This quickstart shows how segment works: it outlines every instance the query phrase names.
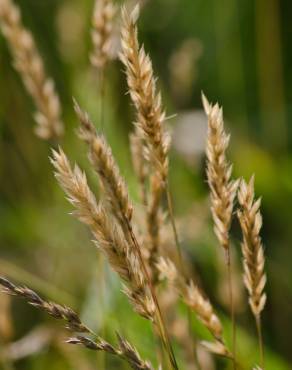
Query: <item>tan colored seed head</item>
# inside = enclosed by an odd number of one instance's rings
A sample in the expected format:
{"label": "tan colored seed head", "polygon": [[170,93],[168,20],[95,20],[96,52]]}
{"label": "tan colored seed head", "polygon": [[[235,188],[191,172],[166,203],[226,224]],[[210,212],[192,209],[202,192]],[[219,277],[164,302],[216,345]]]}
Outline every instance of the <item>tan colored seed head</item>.
{"label": "tan colored seed head", "polygon": [[264,270],[265,259],[264,255],[264,251],[260,235],[260,230],[262,226],[262,217],[260,211],[260,207],[261,199],[255,200],[254,189],[254,178],[253,176],[247,184],[244,180],[241,181],[238,194],[238,199],[240,206],[238,214],[243,236],[242,248],[244,272],[244,282],[249,294],[249,303],[252,311],[255,316],[259,316],[265,305],[266,301],[266,295],[264,292],[266,281],[266,276]]}

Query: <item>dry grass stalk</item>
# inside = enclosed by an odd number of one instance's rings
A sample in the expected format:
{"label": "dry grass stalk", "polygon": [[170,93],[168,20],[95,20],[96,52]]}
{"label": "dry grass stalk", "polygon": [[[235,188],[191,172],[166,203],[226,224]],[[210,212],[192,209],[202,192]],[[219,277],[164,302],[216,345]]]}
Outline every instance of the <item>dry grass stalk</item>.
{"label": "dry grass stalk", "polygon": [[209,186],[211,193],[211,208],[214,224],[214,231],[219,241],[225,252],[227,268],[229,289],[230,315],[232,323],[232,334],[234,365],[234,370],[236,369],[236,328],[233,297],[232,278],[229,235],[231,224],[235,197],[239,182],[231,180],[232,170],[232,165],[229,164],[226,158],[226,151],[229,145],[230,135],[227,135],[224,129],[223,111],[217,103],[213,105],[209,103],[206,97],[202,94],[203,105],[208,119],[208,128],[206,152],[207,160],[207,177]]}
{"label": "dry grass stalk", "polygon": [[93,49],[90,56],[90,60],[93,66],[99,69],[99,70],[103,70],[112,57],[113,51],[113,47],[112,43],[113,37],[113,19],[116,13],[116,8],[111,0],[96,0],[93,14],[92,23],[92,37]]}
{"label": "dry grass stalk", "polygon": [[254,197],[254,177],[252,177],[248,184],[243,179],[241,182],[238,194],[238,200],[241,208],[238,212],[238,216],[243,234],[242,251],[244,259],[243,258],[244,274],[244,282],[249,294],[249,303],[252,311],[255,316],[258,316],[264,308],[266,300],[266,294],[264,293],[264,289],[266,282],[266,276],[264,271],[265,257],[262,242],[259,234],[262,226],[262,217],[260,211],[261,199],[255,200]]}
{"label": "dry grass stalk", "polygon": [[265,261],[263,245],[259,234],[262,226],[262,217],[260,211],[260,207],[261,199],[255,200],[254,187],[254,178],[253,176],[247,184],[243,179],[241,182],[238,194],[238,200],[241,208],[238,212],[238,216],[242,230],[243,238],[242,246],[244,275],[244,282],[249,294],[249,303],[256,320],[258,335],[262,368],[264,368],[264,355],[261,322],[261,313],[265,306],[266,300],[266,295],[264,291],[266,280],[266,276],[264,270]]}
{"label": "dry grass stalk", "polygon": [[162,181],[166,181],[168,170],[168,155],[170,140],[170,136],[164,130],[165,113],[162,107],[160,93],[156,93],[156,82],[153,73],[152,65],[150,57],[146,54],[143,46],[140,48],[138,43],[136,22],[139,14],[139,8],[138,5],[130,15],[124,7],[122,10],[122,29],[121,33],[122,43],[122,51],[120,58],[126,68],[127,80],[131,97],[137,111],[137,118],[136,125],[147,146],[147,157],[157,170],[157,172],[160,176]]}
{"label": "dry grass stalk", "polygon": [[67,340],[67,343],[72,344],[80,344],[89,349],[93,350],[104,351],[110,354],[116,355],[127,361],[134,370],[153,370],[152,365],[147,361],[143,361],[135,348],[123,338],[118,335],[119,346],[116,348],[98,336],[85,325],[82,322],[77,313],[70,308],[69,307],[52,302],[47,301],[42,298],[34,291],[24,286],[17,286],[5,278],[0,277],[0,284],[4,287],[3,292],[10,295],[14,295],[24,299],[28,303],[47,313],[56,319],[64,320],[66,323],[66,328],[72,332],[76,333],[88,333],[94,337],[95,340],[79,335],[75,338],[71,338]]}
{"label": "dry grass stalk", "polygon": [[159,242],[159,233],[161,221],[161,200],[167,183],[168,167],[168,155],[170,143],[170,136],[164,129],[165,113],[162,106],[160,93],[156,93],[156,82],[153,73],[152,63],[150,57],[145,52],[144,47],[139,46],[137,34],[137,22],[139,11],[137,6],[130,15],[123,7],[122,14],[122,52],[120,56],[121,60],[125,66],[130,96],[135,106],[137,112],[136,123],[136,133],[144,144],[143,155],[151,165],[152,172],[150,174],[150,198],[147,203],[148,204],[146,217],[149,241],[150,257],[149,263],[155,277],[155,266],[158,256]]}
{"label": "dry grass stalk", "polygon": [[27,90],[31,96],[37,109],[34,117],[37,124],[35,128],[35,133],[43,139],[55,139],[61,136],[63,132],[63,124],[61,120],[61,110],[59,98],[56,92],[53,80],[47,77],[43,63],[32,36],[30,32],[24,28],[21,19],[20,9],[14,4],[12,0],[0,0],[0,25],[4,35],[7,40],[14,59],[14,67],[20,74]]}
{"label": "dry grass stalk", "polygon": [[224,343],[222,323],[216,314],[209,300],[203,295],[201,291],[192,280],[186,282],[185,278],[179,273],[173,262],[168,259],[161,257],[157,265],[161,279],[166,278],[175,287],[185,303],[193,312],[195,312],[198,318],[214,337],[216,342],[211,344],[208,349],[218,354],[228,357],[232,356],[231,355]]}
{"label": "dry grass stalk", "polygon": [[207,174],[208,182],[211,192],[211,207],[214,223],[214,231],[222,247],[227,251],[229,248],[229,232],[231,224],[234,200],[239,182],[231,180],[232,170],[232,166],[227,162],[226,155],[226,151],[230,140],[230,136],[226,134],[224,129],[223,114],[222,108],[217,104],[214,105],[210,104],[204,95],[202,95],[203,105],[208,118],[208,129],[206,155],[207,155]]}
{"label": "dry grass stalk", "polygon": [[74,213],[79,220],[89,226],[97,242],[98,246],[107,257],[112,268],[118,273],[121,278],[127,285],[125,291],[137,312],[148,319],[153,321],[155,307],[141,268],[140,262],[136,255],[129,246],[117,224],[111,219],[102,204],[98,204],[94,195],[88,186],[86,176],[76,165],[73,171],[65,153],[61,150],[58,152],[54,151],[52,162],[56,170],[56,177],[72,203],[76,209]]}
{"label": "dry grass stalk", "polygon": [[133,208],[129,200],[128,192],[126,184],[121,175],[113,157],[111,149],[106,142],[105,138],[102,136],[97,134],[96,130],[87,113],[81,110],[75,100],[74,107],[81,124],[79,133],[81,138],[89,144],[90,150],[90,160],[99,176],[105,193],[107,194],[107,199],[111,207],[111,210],[114,216],[123,224],[124,218],[130,223],[132,218]]}

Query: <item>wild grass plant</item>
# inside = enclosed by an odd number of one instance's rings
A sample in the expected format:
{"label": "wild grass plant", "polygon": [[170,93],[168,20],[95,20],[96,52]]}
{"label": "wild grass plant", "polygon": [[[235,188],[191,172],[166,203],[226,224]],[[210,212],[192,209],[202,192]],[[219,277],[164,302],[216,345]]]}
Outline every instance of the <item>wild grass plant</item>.
{"label": "wild grass plant", "polygon": [[[218,368],[244,369],[245,365],[238,354],[241,350],[241,331],[237,329],[234,304],[235,289],[233,260],[238,256],[231,251],[234,247],[230,230],[232,222],[237,214],[242,233],[242,284],[246,285],[248,302],[255,320],[258,337],[258,365],[253,363],[255,369],[269,368],[265,360],[265,347],[261,317],[266,301],[265,286],[266,282],[264,250],[260,235],[262,220],[260,210],[260,200],[255,200],[254,177],[248,182],[241,178],[232,179],[233,165],[229,164],[227,153],[230,137],[225,131],[222,108],[217,104],[211,104],[203,94],[202,101],[208,125],[206,144],[206,176],[210,191],[210,211],[218,244],[224,253],[228,286],[228,301],[231,325],[225,325],[221,308],[214,305],[212,296],[208,297],[203,288],[204,284],[198,274],[191,271],[181,240],[180,230],[175,216],[169,178],[171,138],[162,96],[158,89],[150,55],[140,43],[138,33],[139,5],[130,10],[124,6],[120,9],[109,0],[97,0],[93,14],[91,62],[99,76],[100,110],[100,121],[97,126],[74,98],[73,106],[79,122],[78,137],[86,144],[91,171],[97,176],[99,183],[99,192],[91,185],[86,173],[65,154],[60,137],[63,132],[60,102],[51,79],[46,77],[44,65],[31,35],[23,26],[19,9],[11,0],[0,0],[0,24],[11,51],[14,66],[19,73],[37,109],[35,117],[37,124],[36,133],[43,139],[53,139],[50,158],[57,180],[74,209],[72,214],[89,228],[97,251],[105,257],[106,262],[122,281],[122,289],[135,313],[148,321],[153,333],[153,350],[156,354],[153,364],[143,359],[136,348],[139,344],[131,343],[122,335],[118,333],[116,343],[111,343],[84,323],[78,314],[67,306],[44,299],[31,289],[14,283],[6,276],[0,278],[4,293],[16,296],[56,319],[64,321],[69,332],[66,342],[72,345],[79,345],[93,351],[101,351],[116,357],[134,369],[212,369],[212,363],[219,364]],[[119,57],[123,65],[129,96],[135,111],[129,142],[132,155],[133,168],[139,187],[140,200],[138,205],[132,199],[124,176],[103,133],[96,127],[106,127],[106,117],[104,113],[104,91],[110,64],[113,56],[114,19],[120,19],[120,44]],[[186,305],[187,311],[186,329],[180,337],[172,324],[180,321],[181,309]],[[192,316],[196,317],[209,334],[199,329],[192,324]],[[163,241],[166,228],[172,240],[167,247]],[[200,352],[206,353],[211,362],[205,361]],[[224,359],[217,363],[217,357]],[[115,316],[120,317],[117,309]],[[96,281],[97,287],[102,282]],[[6,363],[7,368],[12,364]]]}

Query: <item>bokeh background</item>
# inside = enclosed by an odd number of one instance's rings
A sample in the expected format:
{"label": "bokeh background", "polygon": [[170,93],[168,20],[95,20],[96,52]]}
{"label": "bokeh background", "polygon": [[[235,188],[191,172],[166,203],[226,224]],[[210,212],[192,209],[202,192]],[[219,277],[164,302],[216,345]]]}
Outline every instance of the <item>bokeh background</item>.
{"label": "bokeh background", "polygon": [[[291,1],[285,0],[150,0],[144,2],[139,23],[141,40],[150,53],[168,115],[174,117],[167,122],[173,133],[173,149],[171,155],[171,185],[186,258],[199,273],[204,287],[216,304],[228,330],[229,326],[224,275],[220,253],[212,228],[208,206],[208,192],[204,167],[204,144],[207,124],[202,111],[200,96],[202,89],[209,99],[223,105],[227,129],[231,132],[230,161],[234,163],[234,173],[247,179],[255,173],[257,194],[263,197],[262,208],[264,219],[263,237],[266,251],[268,279],[268,301],[263,320],[267,357],[266,369],[292,369],[292,283],[292,103]],[[89,231],[68,214],[71,208],[55,181],[49,158],[52,145],[37,138],[33,132],[33,105],[12,65],[11,56],[4,37],[0,36],[0,273],[30,286],[48,298],[71,305],[82,313],[82,317],[107,338],[113,340],[116,329],[130,338],[144,355],[153,360],[153,338],[147,323],[134,316],[120,289],[118,280],[101,261],[91,243]],[[93,0],[18,0],[24,23],[33,33],[49,74],[55,79],[62,103],[66,134],[61,144],[71,159],[78,162],[87,172],[94,185],[96,180],[87,161],[85,148],[75,135],[77,120],[73,112],[71,96],[76,97],[83,107],[88,110],[99,128],[105,132],[126,178],[134,201],[138,202],[138,190],[131,166],[127,135],[132,128],[133,110],[126,92],[126,85],[121,62],[113,61],[106,72],[105,117],[103,128],[98,122],[100,101],[97,74],[90,65],[88,56],[91,48],[90,33]],[[7,357],[0,366],[4,369],[82,369],[122,368],[121,363],[63,344],[64,334],[57,323],[23,303],[0,295],[0,347]],[[242,363],[248,370],[258,359],[254,326],[240,278],[240,232],[236,221],[233,227],[234,254],[237,261],[237,290],[238,343]],[[218,370],[227,366],[225,361],[218,361]],[[208,369],[215,369],[211,362]]]}

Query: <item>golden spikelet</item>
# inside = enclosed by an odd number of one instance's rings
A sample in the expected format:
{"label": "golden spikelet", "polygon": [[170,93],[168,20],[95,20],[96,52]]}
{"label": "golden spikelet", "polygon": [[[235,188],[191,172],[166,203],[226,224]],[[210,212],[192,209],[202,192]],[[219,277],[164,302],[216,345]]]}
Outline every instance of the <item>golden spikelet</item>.
{"label": "golden spikelet", "polygon": [[157,171],[161,178],[162,183],[166,180],[168,171],[168,155],[170,140],[170,136],[164,130],[165,113],[162,107],[160,93],[156,93],[156,82],[153,73],[152,64],[149,55],[145,53],[144,47],[139,47],[136,24],[139,13],[138,5],[130,15],[124,7],[122,10],[122,29],[121,33],[122,43],[122,50],[120,58],[126,68],[127,81],[131,98],[137,111],[137,115],[136,124],[138,131],[145,141],[147,148],[146,154],[148,159]]}
{"label": "golden spikelet", "polygon": [[142,153],[151,166],[149,175],[150,189],[150,195],[147,204],[146,221],[147,221],[149,256],[150,256],[149,263],[155,280],[155,266],[159,253],[160,238],[159,234],[161,223],[161,200],[167,183],[168,167],[168,155],[170,144],[170,136],[166,131],[164,126],[165,120],[165,113],[162,106],[160,93],[156,93],[156,84],[151,61],[149,55],[145,53],[144,47],[139,46],[137,34],[137,22],[139,11],[137,6],[130,15],[124,7],[122,11],[122,51],[120,57],[126,68],[126,72],[129,91],[132,100],[137,111],[135,135],[139,137],[144,146]]}
{"label": "golden spikelet", "polygon": [[229,232],[231,224],[234,201],[239,182],[231,180],[232,170],[232,166],[227,161],[226,156],[226,152],[229,142],[230,136],[226,134],[224,129],[223,114],[222,108],[220,108],[218,104],[213,105],[209,103],[205,96],[202,93],[202,98],[205,111],[208,118],[208,128],[206,153],[208,162],[207,163],[207,174],[208,182],[211,192],[211,207],[214,224],[214,230],[221,246],[227,251],[229,248]]}
{"label": "golden spikelet", "polygon": [[104,137],[100,135],[98,135],[87,113],[83,112],[75,100],[74,107],[81,124],[79,132],[81,138],[89,144],[90,150],[90,160],[99,176],[105,193],[107,194],[107,199],[111,207],[111,211],[119,221],[123,223],[124,217],[130,223],[131,221],[133,210],[132,206],[129,200],[128,192],[126,184],[124,180],[121,176],[117,165],[112,154],[111,148],[108,145]]}
{"label": "golden spikelet", "polygon": [[127,286],[124,290],[132,303],[136,312],[148,319],[153,320],[155,308],[145,280],[139,260],[136,255],[130,247],[116,224],[108,215],[102,204],[98,205],[94,195],[88,186],[86,176],[76,165],[73,171],[66,156],[62,150],[53,152],[52,162],[56,170],[56,177],[62,187],[68,196],[70,201],[76,209],[74,213],[77,218],[82,222],[88,225],[97,241],[97,245],[107,257],[112,268],[116,271]]}
{"label": "golden spikelet", "polygon": [[61,120],[61,111],[59,98],[55,90],[53,79],[47,77],[45,71],[43,63],[30,32],[24,28],[21,19],[20,9],[14,4],[12,0],[0,0],[0,26],[7,41],[14,59],[14,67],[20,74],[27,90],[31,96],[37,109],[34,117],[37,124],[34,132],[43,139],[55,139],[61,136],[63,132],[63,124]]}
{"label": "golden spikelet", "polygon": [[260,211],[260,207],[261,199],[255,200],[254,189],[254,178],[253,176],[247,184],[244,180],[241,181],[238,194],[238,199],[240,206],[238,214],[243,236],[242,248],[244,272],[244,282],[249,294],[249,303],[252,311],[255,316],[259,316],[265,305],[266,299],[266,295],[264,292],[266,281],[266,276],[264,270],[265,259],[263,245],[259,234],[262,226],[262,217]]}
{"label": "golden spikelet", "polygon": [[96,0],[93,14],[92,23],[92,38],[93,48],[90,56],[90,60],[93,66],[101,70],[103,70],[109,61],[112,57],[113,51],[113,47],[112,43],[113,39],[113,19],[116,13],[116,8],[111,0]]}

